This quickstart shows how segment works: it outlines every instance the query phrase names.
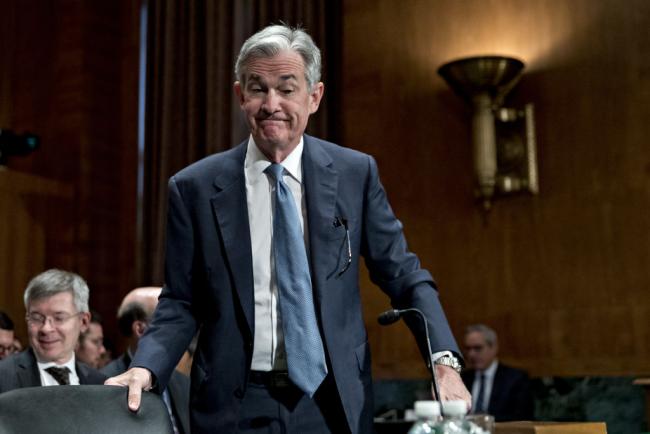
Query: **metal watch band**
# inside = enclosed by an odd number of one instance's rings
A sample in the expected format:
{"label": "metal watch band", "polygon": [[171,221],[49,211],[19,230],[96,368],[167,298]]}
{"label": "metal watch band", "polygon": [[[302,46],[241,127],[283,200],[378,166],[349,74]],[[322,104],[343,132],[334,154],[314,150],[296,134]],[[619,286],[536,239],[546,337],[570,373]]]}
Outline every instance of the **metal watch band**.
{"label": "metal watch band", "polygon": [[446,356],[439,357],[438,359],[434,361],[434,364],[448,366],[455,370],[459,373],[461,373],[462,369],[461,365],[456,357],[446,355]]}

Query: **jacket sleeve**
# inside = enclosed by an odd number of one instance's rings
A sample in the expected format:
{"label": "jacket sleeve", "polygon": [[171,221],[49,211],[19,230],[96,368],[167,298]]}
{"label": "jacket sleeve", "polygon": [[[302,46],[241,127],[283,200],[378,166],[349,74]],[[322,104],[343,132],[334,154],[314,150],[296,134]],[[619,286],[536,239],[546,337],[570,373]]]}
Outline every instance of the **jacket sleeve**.
{"label": "jacket sleeve", "polygon": [[[449,326],[438,297],[437,287],[430,273],[421,268],[419,259],[413,252],[409,251],[403,231],[402,223],[396,218],[388,202],[385,191],[380,181],[376,164],[373,158],[368,155],[368,167],[364,206],[364,219],[361,254],[364,256],[372,281],[390,296],[392,306],[397,309],[416,308],[423,312],[427,319],[430,336],[431,348],[433,352],[447,350],[452,351],[461,359],[461,355]],[[415,336],[423,356],[428,360],[424,328],[419,318],[410,316],[405,319]]]}
{"label": "jacket sleeve", "polygon": [[165,286],[162,291],[153,319],[139,343],[138,348],[130,366],[137,366],[149,369],[155,377],[159,390],[164,389],[177,363],[190,342],[197,329],[197,323],[192,309],[193,279],[194,241],[192,221],[188,207],[184,200],[176,180],[173,176],[169,182],[169,196],[165,266]]}

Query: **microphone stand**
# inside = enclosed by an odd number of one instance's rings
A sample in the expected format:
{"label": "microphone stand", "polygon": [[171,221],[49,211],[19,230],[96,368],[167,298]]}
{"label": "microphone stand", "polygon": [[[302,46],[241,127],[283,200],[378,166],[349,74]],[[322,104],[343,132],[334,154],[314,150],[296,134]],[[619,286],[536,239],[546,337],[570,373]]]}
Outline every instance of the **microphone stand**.
{"label": "microphone stand", "polygon": [[429,336],[428,324],[425,316],[423,312],[416,308],[409,308],[401,310],[395,309],[385,312],[379,316],[378,320],[381,325],[387,325],[399,320],[402,315],[406,313],[416,313],[421,320],[424,326],[428,355],[426,359],[427,365],[431,374],[432,384],[436,401],[442,402],[439,390],[432,353]]}

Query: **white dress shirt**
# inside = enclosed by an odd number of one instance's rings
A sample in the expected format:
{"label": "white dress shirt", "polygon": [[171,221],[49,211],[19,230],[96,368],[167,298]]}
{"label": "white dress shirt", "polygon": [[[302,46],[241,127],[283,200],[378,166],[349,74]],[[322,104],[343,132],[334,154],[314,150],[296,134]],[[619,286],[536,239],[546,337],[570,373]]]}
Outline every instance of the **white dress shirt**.
{"label": "white dress shirt", "polygon": [[[258,148],[251,136],[248,143],[244,169],[245,173],[248,214],[251,240],[254,286],[254,300],[255,324],[253,353],[251,369],[259,371],[286,370],[287,365],[283,334],[278,301],[278,292],[272,254],[274,180],[263,172],[271,163]],[[301,210],[299,217],[305,240],[307,232],[305,216],[306,212],[302,181],[302,163],[301,159],[304,145],[302,137],[297,147],[281,163],[286,170],[283,179],[293,194],[297,209]]]}
{"label": "white dress shirt", "polygon": [[[249,137],[244,169],[245,173],[247,202],[252,254],[254,286],[254,302],[255,324],[253,353],[251,369],[259,371],[286,370],[287,365],[283,334],[278,301],[278,292],[272,254],[273,210],[274,182],[264,171],[271,163],[258,148],[252,137]],[[308,233],[304,195],[304,186],[302,182],[302,156],[304,145],[302,137],[299,144],[281,163],[286,170],[283,179],[293,194],[297,209],[301,210],[299,217],[303,231],[307,252],[309,252]],[[433,354],[433,361],[444,355],[452,356],[451,351],[441,351]]]}
{"label": "white dress shirt", "polygon": [[471,392],[473,401],[472,406],[473,408],[477,408],[477,401],[480,385],[480,378],[481,374],[484,374],[484,379],[485,383],[484,385],[483,404],[482,408],[487,412],[490,398],[493,386],[494,379],[498,365],[498,361],[494,360],[490,366],[484,371],[476,370]]}
{"label": "white dress shirt", "polygon": [[73,352],[71,359],[63,365],[59,365],[53,362],[45,362],[45,363],[38,361],[37,362],[39,372],[42,386],[58,386],[59,384],[53,376],[44,370],[52,366],[61,367],[59,368],[67,367],[70,371],[69,377],[70,385],[80,385],[78,374],[77,376],[75,365],[75,356]]}

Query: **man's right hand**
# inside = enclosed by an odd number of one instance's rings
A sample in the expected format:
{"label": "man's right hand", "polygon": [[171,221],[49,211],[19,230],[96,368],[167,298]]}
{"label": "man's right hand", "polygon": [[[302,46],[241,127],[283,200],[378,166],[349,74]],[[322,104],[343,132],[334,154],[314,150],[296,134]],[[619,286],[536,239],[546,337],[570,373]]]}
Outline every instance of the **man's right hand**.
{"label": "man's right hand", "polygon": [[130,410],[134,412],[138,410],[140,406],[142,390],[150,390],[152,387],[152,374],[148,369],[139,367],[134,367],[120,375],[113,377],[107,379],[104,384],[106,385],[128,387],[128,405]]}

